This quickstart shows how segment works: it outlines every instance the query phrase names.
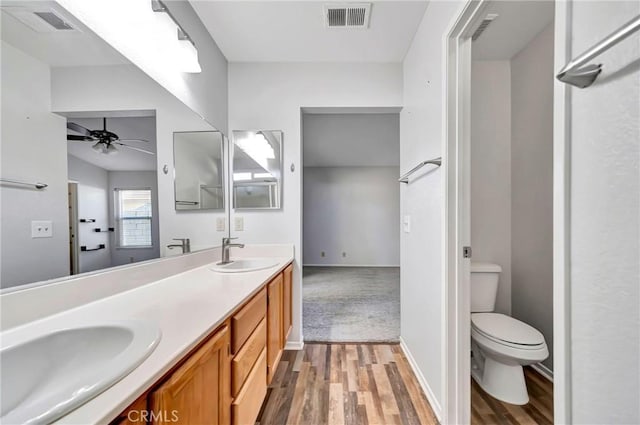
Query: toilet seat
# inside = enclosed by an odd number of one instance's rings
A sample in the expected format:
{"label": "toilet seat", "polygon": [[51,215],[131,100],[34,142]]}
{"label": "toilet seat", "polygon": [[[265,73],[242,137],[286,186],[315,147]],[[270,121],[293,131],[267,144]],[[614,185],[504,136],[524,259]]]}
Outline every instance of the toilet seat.
{"label": "toilet seat", "polygon": [[495,343],[514,348],[524,350],[538,350],[541,346],[545,344],[544,336],[538,330],[527,324],[504,314],[494,313],[471,313],[471,323],[474,330]]}

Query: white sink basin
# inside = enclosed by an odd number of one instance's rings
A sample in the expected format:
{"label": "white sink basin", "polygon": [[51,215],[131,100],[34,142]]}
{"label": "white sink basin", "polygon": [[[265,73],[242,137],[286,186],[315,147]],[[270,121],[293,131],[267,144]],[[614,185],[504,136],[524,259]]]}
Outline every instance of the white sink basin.
{"label": "white sink basin", "polygon": [[89,326],[60,329],[20,343],[3,347],[0,353],[0,390],[2,394],[0,417],[0,424],[30,424],[51,423],[99,394],[127,375],[147,358],[159,343],[161,336],[160,329],[150,323],[132,320],[128,321],[107,322]]}
{"label": "white sink basin", "polygon": [[222,265],[217,264],[210,268],[212,271],[224,273],[236,273],[256,271],[273,267],[279,263],[279,259],[269,258],[244,258],[235,260],[228,264]]}

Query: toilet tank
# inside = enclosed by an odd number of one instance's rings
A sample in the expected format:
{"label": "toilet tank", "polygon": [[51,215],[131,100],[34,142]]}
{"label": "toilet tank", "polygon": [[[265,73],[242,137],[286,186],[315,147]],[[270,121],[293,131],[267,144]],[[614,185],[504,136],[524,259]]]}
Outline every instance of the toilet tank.
{"label": "toilet tank", "polygon": [[499,265],[490,263],[471,263],[471,270],[470,286],[471,294],[471,312],[490,312],[494,311],[499,280],[499,276],[502,270]]}

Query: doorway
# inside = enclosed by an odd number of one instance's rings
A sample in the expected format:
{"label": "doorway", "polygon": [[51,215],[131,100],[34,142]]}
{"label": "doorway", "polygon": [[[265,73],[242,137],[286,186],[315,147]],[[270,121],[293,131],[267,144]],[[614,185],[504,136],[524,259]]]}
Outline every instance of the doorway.
{"label": "doorway", "polygon": [[399,259],[400,223],[399,156],[399,115],[397,111],[383,113],[379,111],[334,111],[328,108],[321,111],[307,112],[302,114],[303,153],[303,332],[306,342],[398,342],[400,334],[400,276]]}
{"label": "doorway", "polygon": [[[486,423],[506,415],[532,419],[538,423],[554,423],[553,367],[563,371],[563,356],[553,357],[559,337],[553,333],[563,319],[554,318],[554,310],[558,304],[553,288],[559,284],[555,277],[556,266],[553,254],[558,234],[554,214],[558,207],[553,191],[563,182],[564,171],[554,161],[554,6],[551,2],[469,2],[450,32],[447,41],[447,137],[445,143],[447,166],[445,219],[446,223],[446,359],[447,404],[444,411],[449,423]],[[523,324],[549,348],[533,362],[523,362],[524,394],[518,399],[511,388],[501,394],[481,379],[488,374],[483,363],[489,357],[476,336],[481,326],[472,321],[484,314],[504,318],[511,325]],[[479,276],[490,276],[489,269],[498,277],[497,291],[490,296],[493,306],[478,306]],[[473,258],[463,255],[472,251]]]}

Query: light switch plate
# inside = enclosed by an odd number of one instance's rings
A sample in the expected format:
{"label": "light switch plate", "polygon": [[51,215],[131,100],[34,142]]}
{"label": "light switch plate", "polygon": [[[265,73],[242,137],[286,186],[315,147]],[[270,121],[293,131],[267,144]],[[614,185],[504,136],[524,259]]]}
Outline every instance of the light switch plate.
{"label": "light switch plate", "polygon": [[53,237],[53,230],[52,221],[43,220],[31,221],[31,238],[49,238]]}
{"label": "light switch plate", "polygon": [[226,227],[225,219],[224,217],[220,217],[216,219],[216,230],[219,231],[225,231]]}
{"label": "light switch plate", "polygon": [[403,219],[403,229],[404,233],[410,233],[411,229],[411,216],[409,215],[405,215]]}
{"label": "light switch plate", "polygon": [[243,231],[244,229],[244,222],[243,217],[235,217],[234,220],[234,230],[237,231]]}

